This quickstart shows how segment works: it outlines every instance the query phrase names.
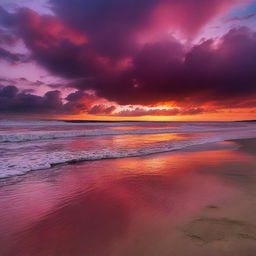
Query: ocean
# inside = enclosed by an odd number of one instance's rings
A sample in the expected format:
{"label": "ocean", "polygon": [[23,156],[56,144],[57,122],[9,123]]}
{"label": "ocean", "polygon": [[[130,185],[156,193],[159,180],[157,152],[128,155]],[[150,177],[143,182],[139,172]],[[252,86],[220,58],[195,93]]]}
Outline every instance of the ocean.
{"label": "ocean", "polygon": [[42,171],[53,167],[57,165],[86,161],[143,156],[183,149],[191,146],[242,138],[252,138],[256,137],[256,123],[242,122],[96,122],[74,123],[62,121],[11,119],[0,119],[0,178],[5,178],[25,174],[31,171]]}

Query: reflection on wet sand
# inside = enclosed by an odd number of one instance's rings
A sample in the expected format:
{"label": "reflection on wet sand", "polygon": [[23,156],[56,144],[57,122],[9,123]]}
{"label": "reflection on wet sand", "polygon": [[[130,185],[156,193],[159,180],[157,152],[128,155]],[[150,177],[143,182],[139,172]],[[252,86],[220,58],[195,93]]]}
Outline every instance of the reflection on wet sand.
{"label": "reflection on wet sand", "polygon": [[[230,166],[242,166],[246,169],[250,169],[255,163],[252,156],[240,151],[233,149],[234,142],[227,142],[211,149],[202,151],[197,148],[188,152],[178,152],[144,157],[88,162],[60,167],[42,172],[34,172],[22,177],[14,179],[1,183],[0,193],[0,227],[1,231],[0,240],[1,256],[24,256],[87,255],[94,256],[163,255],[192,255],[215,255],[217,249],[212,245],[212,241],[223,241],[219,235],[224,233],[233,240],[249,233],[243,233],[244,227],[238,224],[230,225],[225,222],[222,215],[228,213],[220,211],[228,203],[238,198],[246,191],[236,182],[230,181],[224,173],[230,172]],[[205,239],[211,245],[206,245],[202,251],[198,245],[198,239]],[[208,234],[206,229],[215,229],[213,237],[218,239],[205,238]],[[256,247],[250,244],[251,251],[256,253]],[[230,250],[220,255],[232,255]],[[200,218],[195,218],[199,214],[208,216]],[[241,232],[241,236],[236,236],[233,232]],[[250,224],[246,222],[245,227],[249,230]],[[232,226],[234,231],[225,231]],[[254,235],[252,230],[248,235]],[[222,230],[216,231],[220,226]],[[209,253],[206,248],[210,249]]]}

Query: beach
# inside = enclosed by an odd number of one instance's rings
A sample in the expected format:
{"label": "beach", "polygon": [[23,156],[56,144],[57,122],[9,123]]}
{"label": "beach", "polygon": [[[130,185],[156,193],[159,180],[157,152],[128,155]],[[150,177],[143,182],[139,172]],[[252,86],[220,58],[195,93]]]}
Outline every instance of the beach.
{"label": "beach", "polygon": [[256,252],[256,210],[255,206],[256,182],[256,139],[238,139],[191,146],[170,152],[143,156],[80,162],[80,163],[58,165],[50,169],[29,172],[23,175],[0,179],[0,256],[52,256],[59,255],[68,256],[72,255],[111,256],[145,255],[149,256],[186,255],[254,256]]}
{"label": "beach", "polygon": [[256,256],[256,46],[256,0],[87,0],[0,0],[0,256]]}

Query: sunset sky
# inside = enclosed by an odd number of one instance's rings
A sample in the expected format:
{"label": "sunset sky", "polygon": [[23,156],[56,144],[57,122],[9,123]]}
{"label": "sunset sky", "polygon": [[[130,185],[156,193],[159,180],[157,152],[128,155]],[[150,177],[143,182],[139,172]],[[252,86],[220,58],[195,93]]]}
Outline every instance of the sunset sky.
{"label": "sunset sky", "polygon": [[256,1],[246,0],[0,0],[0,117],[25,117],[71,119],[128,120],[223,120],[256,119]]}

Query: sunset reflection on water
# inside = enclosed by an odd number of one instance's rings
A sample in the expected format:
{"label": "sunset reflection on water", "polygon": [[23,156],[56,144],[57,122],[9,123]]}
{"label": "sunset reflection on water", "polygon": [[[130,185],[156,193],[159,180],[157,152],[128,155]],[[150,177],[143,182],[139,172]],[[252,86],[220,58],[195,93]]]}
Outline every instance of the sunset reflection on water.
{"label": "sunset reflection on water", "polygon": [[142,250],[147,255],[158,255],[164,247],[170,250],[174,242],[178,226],[203,208],[210,204],[216,204],[235,196],[234,184],[228,182],[220,175],[223,171],[227,171],[235,162],[250,166],[251,156],[231,148],[233,144],[227,141],[217,150],[212,150],[172,153],[144,157],[88,162],[60,167],[42,172],[35,172],[9,182],[13,184],[8,186],[1,185],[0,191],[1,195],[0,226],[1,231],[0,240],[2,255],[18,255],[22,256],[33,255],[128,255],[141,255]]}
{"label": "sunset reflection on water", "polygon": [[110,147],[114,149],[119,149],[119,151],[133,149],[139,149],[139,148],[143,149],[148,146],[152,148],[156,145],[162,143],[179,141],[184,140],[188,140],[197,136],[199,136],[195,134],[177,133],[168,133],[164,134],[150,134],[132,135],[128,135],[102,136],[102,138],[98,140],[94,138],[89,138],[91,137],[85,139],[81,138],[73,138],[69,140],[69,143],[65,138],[65,144],[63,144],[61,140],[57,141],[54,145],[50,144],[49,147],[59,149],[63,149],[63,147],[67,148],[72,151],[90,150],[97,149],[106,149]]}
{"label": "sunset reflection on water", "polygon": [[[145,127],[139,126],[112,126],[114,127],[110,127],[109,129],[120,130],[135,130],[142,129]],[[159,125],[150,125],[152,126],[147,125],[146,129],[165,129],[176,128],[180,128],[179,126],[169,125],[163,125],[159,127]]]}

